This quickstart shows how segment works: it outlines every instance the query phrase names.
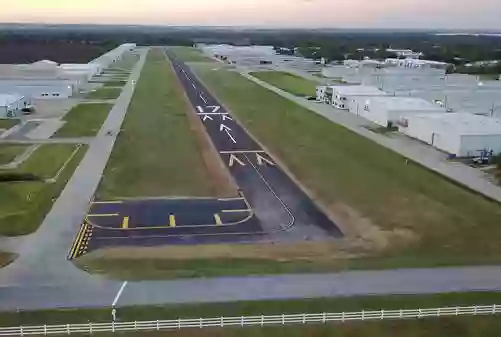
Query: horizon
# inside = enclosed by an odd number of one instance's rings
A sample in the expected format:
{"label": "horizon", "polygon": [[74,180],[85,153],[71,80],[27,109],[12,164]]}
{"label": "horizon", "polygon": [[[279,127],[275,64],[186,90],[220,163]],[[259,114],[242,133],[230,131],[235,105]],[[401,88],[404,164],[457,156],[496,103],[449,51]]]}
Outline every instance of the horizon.
{"label": "horizon", "polygon": [[242,0],[237,3],[227,0],[213,0],[210,4],[205,0],[186,0],[181,3],[167,4],[162,0],[88,0],[84,3],[77,3],[60,0],[47,0],[41,5],[38,0],[18,0],[2,9],[0,16],[0,23],[31,24],[89,24],[191,27],[237,27],[280,29],[387,29],[422,30],[501,30],[501,25],[497,13],[501,13],[501,3],[496,0],[481,0],[456,6],[454,0],[383,0],[376,2],[369,0],[354,0],[347,2],[332,0]]}

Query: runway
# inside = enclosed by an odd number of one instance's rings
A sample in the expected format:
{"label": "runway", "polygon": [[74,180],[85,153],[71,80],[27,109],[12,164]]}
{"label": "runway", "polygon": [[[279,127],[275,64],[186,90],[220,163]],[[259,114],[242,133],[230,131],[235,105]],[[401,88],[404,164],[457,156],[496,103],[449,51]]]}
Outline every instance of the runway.
{"label": "runway", "polygon": [[76,238],[68,257],[74,258],[98,248],[124,245],[147,246],[174,244],[229,243],[268,241],[310,240],[342,237],[341,231],[287,175],[264,149],[236,122],[234,118],[211,94],[184,63],[166,50],[166,56],[170,60],[174,70],[182,85],[195,112],[202,122],[221,158],[239,186],[240,195],[229,199],[208,198],[204,199],[175,198],[171,199],[100,201],[91,204],[85,222]]}

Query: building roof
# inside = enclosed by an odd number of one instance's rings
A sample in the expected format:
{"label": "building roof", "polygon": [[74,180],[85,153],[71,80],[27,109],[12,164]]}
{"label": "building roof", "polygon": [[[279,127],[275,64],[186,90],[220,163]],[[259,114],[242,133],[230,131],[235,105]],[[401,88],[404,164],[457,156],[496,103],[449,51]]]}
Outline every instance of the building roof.
{"label": "building roof", "polygon": [[432,124],[432,129],[439,130],[444,133],[450,133],[460,135],[501,135],[501,119],[472,114],[467,112],[458,112],[456,113],[432,114],[416,115],[410,116],[407,118],[410,127],[412,120],[420,120]]}
{"label": "building roof", "polygon": [[437,105],[425,100],[421,98],[413,97],[384,96],[375,96],[367,99],[368,104],[376,104],[379,106],[384,106],[386,110],[399,111],[420,111],[427,112],[431,111],[436,112],[446,112],[446,110]]}
{"label": "building roof", "polygon": [[337,92],[338,94],[342,95],[351,96],[349,95],[358,96],[383,96],[387,95],[387,93],[375,87],[370,86],[358,85],[346,85],[344,86],[329,86],[332,90]]}
{"label": "building roof", "polygon": [[0,92],[0,106],[5,107],[3,106],[7,106],[13,103],[18,101],[23,98],[23,96],[18,94],[1,94]]}

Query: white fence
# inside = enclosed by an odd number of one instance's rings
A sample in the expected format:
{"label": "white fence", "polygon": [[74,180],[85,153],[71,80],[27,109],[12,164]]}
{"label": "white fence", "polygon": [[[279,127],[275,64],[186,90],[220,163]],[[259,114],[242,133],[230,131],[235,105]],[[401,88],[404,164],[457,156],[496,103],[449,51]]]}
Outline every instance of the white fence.
{"label": "white fence", "polygon": [[50,325],[10,327],[0,328],[0,336],[48,335],[53,334],[63,334],[80,333],[89,334],[101,332],[162,330],[172,329],[238,326],[242,327],[249,326],[259,326],[318,323],[393,319],[412,319],[430,317],[437,317],[471,315],[493,315],[501,312],[501,305],[485,305],[483,306],[453,307],[418,309],[385,310],[353,312],[305,314],[291,314],[259,316],[226,317],[210,318],[165,320],[149,321],[119,322],[94,323],[78,324]]}

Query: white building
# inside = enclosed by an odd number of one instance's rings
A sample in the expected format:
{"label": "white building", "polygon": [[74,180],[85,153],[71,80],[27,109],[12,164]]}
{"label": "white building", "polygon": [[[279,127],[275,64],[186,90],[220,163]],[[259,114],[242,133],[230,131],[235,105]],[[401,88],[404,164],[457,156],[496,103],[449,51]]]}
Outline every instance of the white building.
{"label": "white building", "polygon": [[17,93],[30,99],[47,99],[68,98],[78,91],[78,81],[62,80],[44,80],[22,79],[10,80],[0,79],[0,92],[12,92]]}
{"label": "white building", "polygon": [[18,94],[0,94],[0,118],[12,118],[19,117],[22,113],[22,109],[31,106],[30,101],[23,96]]}
{"label": "white building", "polygon": [[411,59],[413,58],[403,59],[389,58],[384,61],[384,65],[388,67],[412,68],[421,68],[425,69],[428,68],[437,69],[441,69],[445,70],[447,68],[448,64],[444,62],[432,61],[433,60]]}
{"label": "white building", "polygon": [[428,114],[445,113],[446,110],[437,105],[419,98],[409,97],[381,96],[370,97],[358,96],[350,99],[348,106],[350,112],[367,119],[377,124],[384,126],[389,126],[393,125],[409,116],[419,114]]}
{"label": "white building", "polygon": [[345,85],[343,86],[328,86],[326,87],[323,101],[332,104],[336,108],[345,110],[349,110],[348,103],[349,101],[359,96],[367,97],[372,96],[383,96],[387,95],[385,92],[374,87],[369,86],[353,85]]}
{"label": "white building", "polygon": [[401,132],[427,143],[439,149],[459,157],[468,157],[481,155],[481,151],[492,151],[496,154],[501,153],[501,120],[493,118],[466,113],[447,113],[443,114],[414,115],[405,117],[403,125],[399,128]]}
{"label": "white building", "polygon": [[388,52],[394,53],[396,56],[400,57],[416,59],[423,55],[421,52],[416,52],[410,49],[394,49],[390,48],[385,50]]}

